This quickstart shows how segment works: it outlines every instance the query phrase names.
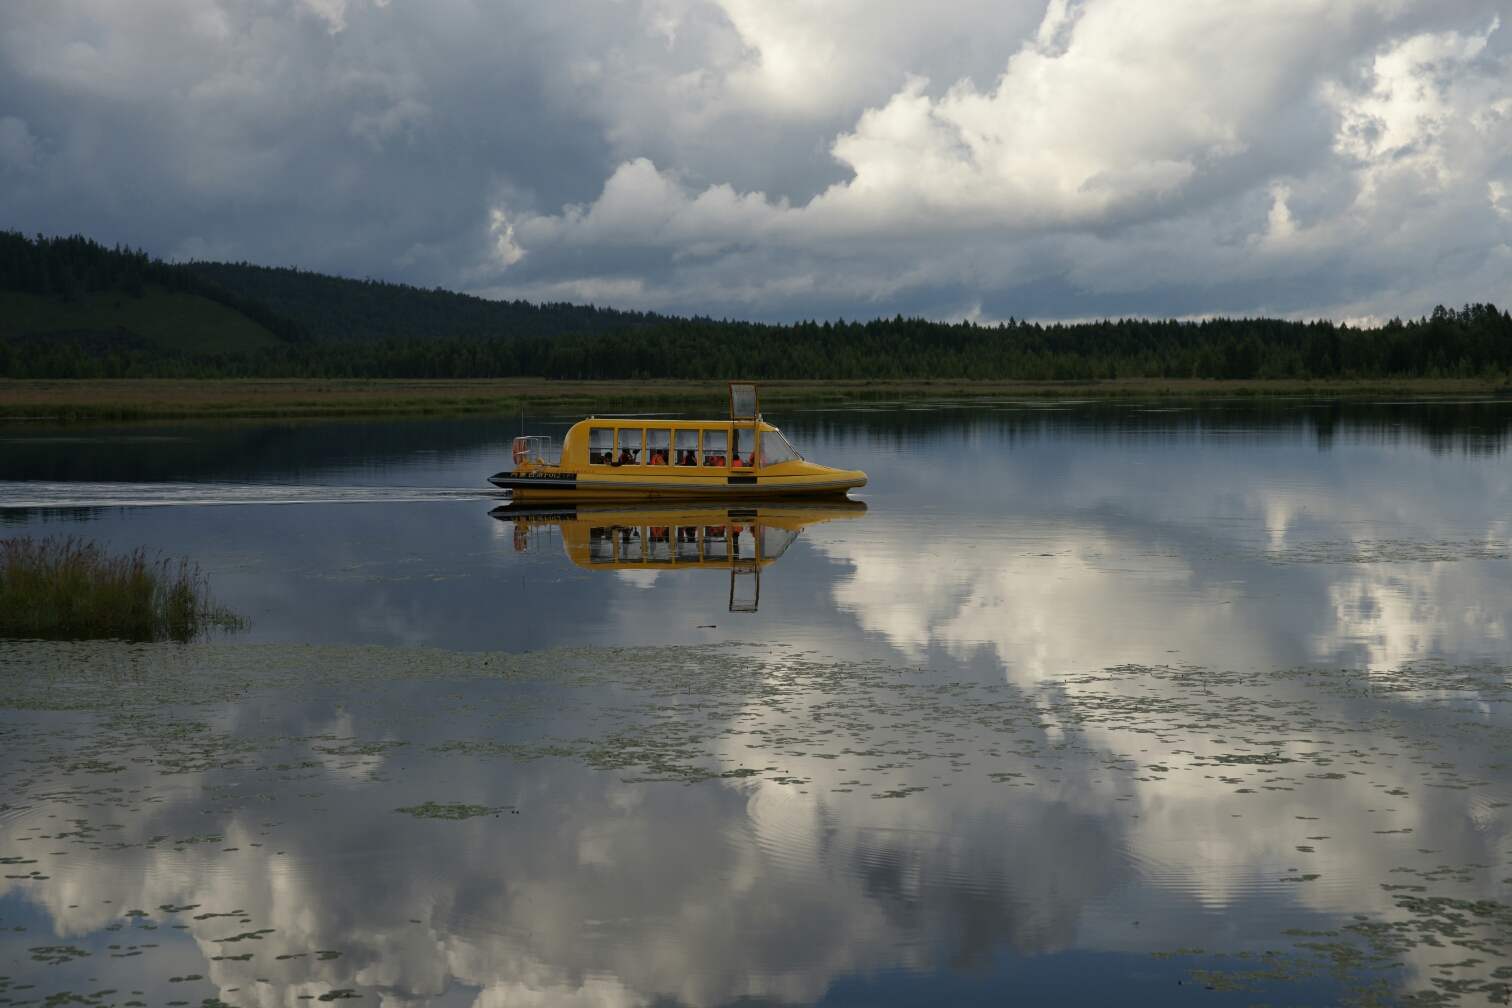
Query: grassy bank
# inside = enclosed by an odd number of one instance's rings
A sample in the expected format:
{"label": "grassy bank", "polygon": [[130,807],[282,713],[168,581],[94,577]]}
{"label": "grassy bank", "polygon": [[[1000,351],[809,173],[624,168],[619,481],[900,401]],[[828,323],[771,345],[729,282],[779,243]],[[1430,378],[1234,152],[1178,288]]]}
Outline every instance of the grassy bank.
{"label": "grassy bank", "polygon": [[145,547],[126,554],[111,555],[103,546],[73,537],[36,539],[21,537],[0,540],[0,636],[57,639],[115,638],[133,640],[193,640],[214,629],[233,630],[245,627],[245,619],[212,601],[206,579],[188,560],[149,559]]}
{"label": "grassy bank", "polygon": [[[314,417],[359,415],[405,415],[532,412],[583,413],[682,406],[719,408],[727,399],[724,382],[684,381],[555,381],[527,378],[478,380],[181,380],[161,379],[0,381],[0,420],[41,419],[59,421],[122,420],[188,417]],[[997,397],[1034,398],[1253,396],[1304,396],[1358,398],[1386,396],[1467,396],[1512,395],[1512,385],[1497,380],[1423,379],[1339,381],[1235,381],[1192,379],[1137,379],[1072,382],[927,381],[774,381],[761,384],[763,405]]]}

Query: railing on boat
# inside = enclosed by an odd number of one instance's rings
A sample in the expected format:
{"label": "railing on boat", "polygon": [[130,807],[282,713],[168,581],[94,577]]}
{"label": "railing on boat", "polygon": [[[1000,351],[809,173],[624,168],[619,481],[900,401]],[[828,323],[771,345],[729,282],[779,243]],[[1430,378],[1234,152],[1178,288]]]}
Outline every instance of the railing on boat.
{"label": "railing on boat", "polygon": [[558,460],[554,459],[554,439],[550,436],[519,436],[514,439],[513,452],[513,460],[516,465],[531,462],[538,464],[556,464]]}

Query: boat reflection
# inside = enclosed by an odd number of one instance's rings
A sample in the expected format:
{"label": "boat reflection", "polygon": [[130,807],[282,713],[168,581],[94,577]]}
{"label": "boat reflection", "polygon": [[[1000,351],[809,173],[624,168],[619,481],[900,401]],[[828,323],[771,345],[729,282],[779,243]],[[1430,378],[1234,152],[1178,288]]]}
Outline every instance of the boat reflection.
{"label": "boat reflection", "polygon": [[816,502],[729,504],[714,505],[693,503],[652,506],[572,506],[551,508],[502,506],[490,512],[492,517],[514,524],[514,549],[519,552],[539,551],[544,545],[542,533],[559,530],[566,555],[577,566],[588,569],[651,570],[729,569],[730,573],[729,611],[756,612],[759,604],[760,571],[782,556],[806,526],[842,518],[858,518],[868,510],[864,502],[841,498]]}

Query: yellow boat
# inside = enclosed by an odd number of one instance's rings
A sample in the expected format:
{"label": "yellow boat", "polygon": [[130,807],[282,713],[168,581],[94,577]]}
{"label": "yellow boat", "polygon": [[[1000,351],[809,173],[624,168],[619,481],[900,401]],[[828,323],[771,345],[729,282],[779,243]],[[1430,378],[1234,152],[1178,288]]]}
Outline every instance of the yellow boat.
{"label": "yellow boat", "polygon": [[533,553],[548,544],[542,537],[558,530],[568,559],[584,569],[653,571],[730,570],[730,611],[757,611],[761,570],[781,557],[805,526],[837,519],[861,517],[867,510],[866,503],[842,497],[825,500],[781,502],[772,501],[707,504],[691,502],[675,505],[530,507],[504,506],[493,509],[491,516],[514,524],[514,550]]}
{"label": "yellow boat", "polygon": [[863,471],[835,469],[804,460],[777,428],[761,419],[756,385],[730,382],[731,417],[729,421],[688,421],[590,417],[574,425],[563,438],[559,457],[555,457],[552,437],[526,436],[514,439],[514,468],[489,477],[490,484],[513,491],[514,500],[525,502],[558,502],[599,500],[722,499],[803,495],[840,495],[867,482]]}

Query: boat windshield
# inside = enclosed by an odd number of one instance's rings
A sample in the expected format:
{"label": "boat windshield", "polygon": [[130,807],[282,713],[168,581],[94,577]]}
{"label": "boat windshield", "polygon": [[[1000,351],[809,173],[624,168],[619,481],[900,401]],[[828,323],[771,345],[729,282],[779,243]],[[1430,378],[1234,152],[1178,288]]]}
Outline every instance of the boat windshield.
{"label": "boat windshield", "polygon": [[797,452],[780,432],[775,430],[763,430],[760,436],[761,466],[772,466],[786,462],[802,460],[802,456]]}

